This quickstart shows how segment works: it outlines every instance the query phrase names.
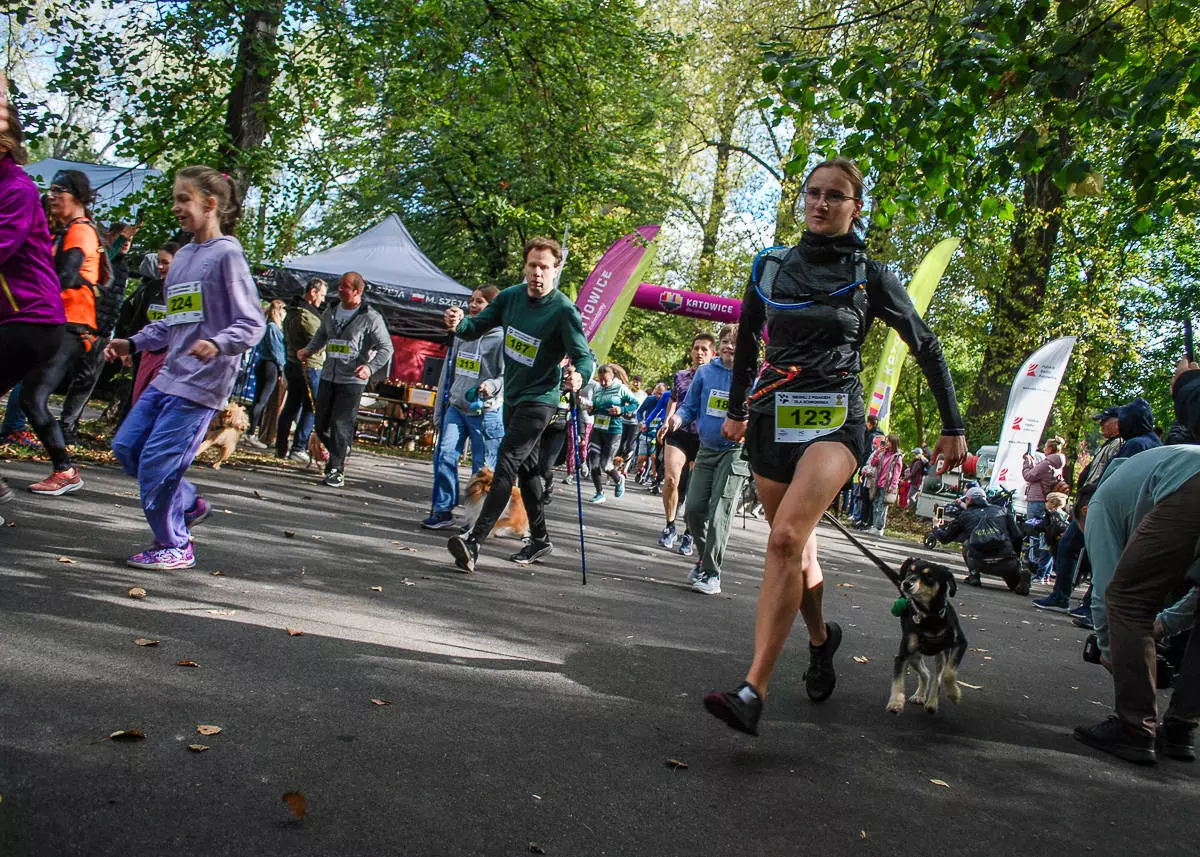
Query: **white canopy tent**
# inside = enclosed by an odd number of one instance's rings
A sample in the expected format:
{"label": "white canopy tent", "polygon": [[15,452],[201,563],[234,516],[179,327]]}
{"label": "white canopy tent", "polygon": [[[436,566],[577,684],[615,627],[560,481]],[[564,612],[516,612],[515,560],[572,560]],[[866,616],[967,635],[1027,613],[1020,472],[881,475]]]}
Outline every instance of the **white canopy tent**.
{"label": "white canopy tent", "polygon": [[54,175],[61,170],[77,170],[87,175],[91,188],[98,195],[92,208],[102,214],[116,206],[126,197],[140,192],[148,179],[163,176],[161,171],[152,169],[120,167],[53,158],[48,158],[24,166],[25,171],[43,191],[48,188]]}
{"label": "white canopy tent", "polygon": [[367,301],[383,314],[393,334],[440,341],[446,337],[440,319],[443,309],[452,306],[465,307],[472,291],[444,273],[425,256],[397,215],[391,214],[384,220],[351,240],[315,254],[286,259],[278,273],[276,291],[281,294],[295,294],[310,277],[319,277],[329,282],[331,294],[338,278],[351,270],[360,273],[367,283]]}

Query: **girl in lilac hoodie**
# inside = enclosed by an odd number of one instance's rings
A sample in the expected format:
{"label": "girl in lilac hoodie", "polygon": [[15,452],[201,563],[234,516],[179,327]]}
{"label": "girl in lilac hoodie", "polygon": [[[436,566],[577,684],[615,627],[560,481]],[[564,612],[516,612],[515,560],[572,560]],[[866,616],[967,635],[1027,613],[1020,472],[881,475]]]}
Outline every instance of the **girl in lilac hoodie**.
{"label": "girl in lilac hoodie", "polygon": [[175,178],[173,209],[183,230],[193,233],[193,240],[176,254],[164,285],[168,317],[150,324],[129,339],[114,339],[106,349],[105,356],[112,360],[145,350],[167,349],[166,360],[156,379],[137,402],[114,439],[113,451],[128,473],[138,478],[144,514],[155,538],[152,547],[127,559],[132,567],[165,570],[195,566],[190,528],[208,516],[208,504],[183,477],[206,433],[210,420],[224,405],[233,389],[240,355],[255,345],[264,335],[264,322],[257,291],[239,241],[231,235],[241,208],[236,187],[228,176],[204,166],[181,169]]}
{"label": "girl in lilac hoodie", "polygon": [[[7,103],[5,81],[0,74],[0,397],[6,393],[29,372],[51,359],[59,350],[64,334],[66,320],[54,265],[50,234],[37,189],[21,167],[27,160],[21,123],[14,108]],[[13,493],[0,478],[0,504],[12,501]]]}

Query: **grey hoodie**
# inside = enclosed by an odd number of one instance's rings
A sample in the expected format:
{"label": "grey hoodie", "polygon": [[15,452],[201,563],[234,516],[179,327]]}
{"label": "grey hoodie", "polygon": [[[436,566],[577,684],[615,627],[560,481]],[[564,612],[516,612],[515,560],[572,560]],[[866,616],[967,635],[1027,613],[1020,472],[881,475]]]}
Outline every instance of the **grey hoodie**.
{"label": "grey hoodie", "polygon": [[365,386],[367,382],[353,374],[358,366],[367,365],[372,375],[390,364],[394,349],[383,317],[364,300],[343,327],[338,327],[336,309],[340,304],[333,304],[323,314],[321,324],[306,347],[309,352],[325,347],[326,357],[321,376],[322,382]]}
{"label": "grey hoodie", "polygon": [[482,410],[489,411],[501,407],[503,403],[503,348],[504,332],[501,327],[491,329],[478,340],[470,341],[459,340],[453,351],[454,373],[450,391],[450,402],[464,415],[474,408],[466,398],[467,391],[473,388],[483,388],[490,397],[482,401]]}

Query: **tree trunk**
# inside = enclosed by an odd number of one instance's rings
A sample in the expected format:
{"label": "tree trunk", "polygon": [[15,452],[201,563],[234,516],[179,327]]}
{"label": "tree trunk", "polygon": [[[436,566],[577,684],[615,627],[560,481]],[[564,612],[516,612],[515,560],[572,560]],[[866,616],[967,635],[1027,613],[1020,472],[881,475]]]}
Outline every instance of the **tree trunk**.
{"label": "tree trunk", "polygon": [[1012,235],[1009,259],[999,290],[993,301],[991,323],[985,352],[966,417],[970,434],[991,438],[998,434],[1014,373],[1029,353],[1042,343],[1043,335],[1038,317],[1058,237],[1062,216],[1062,192],[1046,172],[1026,174],[1024,181],[1024,199]]}
{"label": "tree trunk", "polygon": [[243,196],[255,177],[253,166],[248,156],[261,146],[266,136],[270,93],[279,69],[276,61],[277,33],[284,9],[283,0],[256,0],[255,4],[245,11],[225,123],[225,139],[220,148],[220,157],[230,170]]}
{"label": "tree trunk", "polygon": [[702,227],[702,240],[697,275],[696,287],[699,292],[711,292],[717,243],[726,208],[726,203],[730,188],[729,167],[732,140],[740,101],[730,92],[723,100],[721,112],[717,119],[716,150],[717,154],[715,174],[708,212]]}

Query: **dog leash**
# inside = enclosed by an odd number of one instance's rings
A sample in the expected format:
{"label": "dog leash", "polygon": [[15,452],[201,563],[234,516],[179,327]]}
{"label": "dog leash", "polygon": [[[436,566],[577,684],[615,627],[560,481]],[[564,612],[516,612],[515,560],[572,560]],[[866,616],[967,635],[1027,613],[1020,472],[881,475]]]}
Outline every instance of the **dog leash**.
{"label": "dog leash", "polygon": [[886,577],[897,589],[900,597],[893,602],[890,612],[894,616],[901,617],[908,609],[913,609],[920,616],[923,612],[916,603],[908,598],[904,593],[900,576],[895,571],[863,544],[840,523],[836,518],[827,511],[823,513],[823,518],[837,529],[857,548],[883,572]]}

